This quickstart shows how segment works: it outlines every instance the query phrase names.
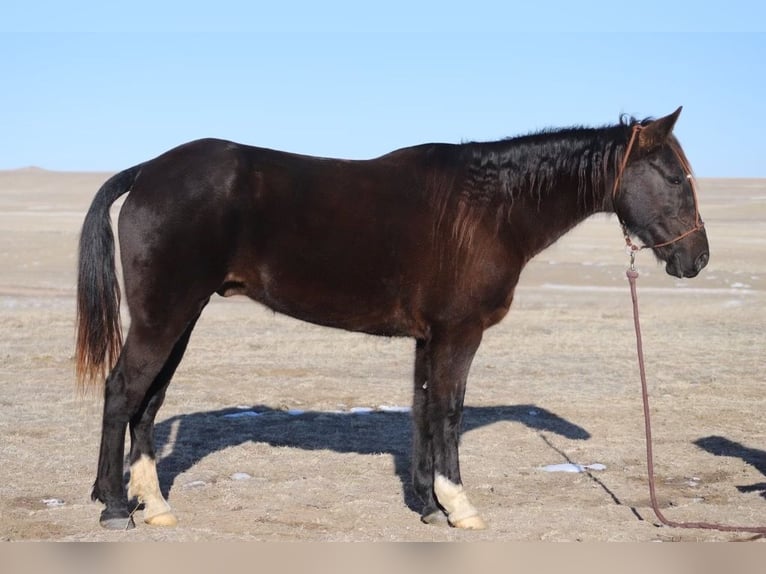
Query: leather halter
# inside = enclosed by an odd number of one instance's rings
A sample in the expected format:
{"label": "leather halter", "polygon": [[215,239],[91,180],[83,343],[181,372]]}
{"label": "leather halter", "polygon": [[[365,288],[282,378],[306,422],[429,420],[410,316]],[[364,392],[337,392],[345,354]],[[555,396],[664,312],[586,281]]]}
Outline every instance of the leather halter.
{"label": "leather halter", "polygon": [[[704,228],[704,223],[701,219],[698,207],[698,201],[695,181],[691,173],[684,166],[684,171],[686,171],[686,178],[689,180],[693,196],[695,211],[695,225],[691,228],[673,239],[663,242],[650,245],[643,245],[639,246],[634,243],[631,238],[626,223],[620,218],[621,223],[627,247],[630,253],[634,256],[637,251],[648,248],[657,248],[666,246],[674,243]],[[626,166],[635,141],[643,126],[637,124],[632,127],[631,136],[625,151],[619,170],[615,179],[612,195],[613,206],[616,212],[616,201],[619,188],[619,184]],[[681,158],[676,150],[673,150],[683,167],[686,163]]]}

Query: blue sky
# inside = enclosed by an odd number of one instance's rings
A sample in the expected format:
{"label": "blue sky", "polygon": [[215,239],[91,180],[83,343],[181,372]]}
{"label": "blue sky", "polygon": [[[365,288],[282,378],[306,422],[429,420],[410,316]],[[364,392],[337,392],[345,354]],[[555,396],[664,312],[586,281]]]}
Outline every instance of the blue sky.
{"label": "blue sky", "polygon": [[648,0],[628,6],[613,2],[481,2],[332,2],[149,2],[5,1],[0,8],[0,170],[36,165],[47,169],[115,171],[147,159],[187,140],[210,136],[303,153],[352,158],[369,158],[403,146],[427,142],[499,139],[548,127],[615,123],[623,112],[641,117],[664,115],[684,105],[676,131],[699,177],[766,177],[766,32],[765,3],[732,1],[714,6]]}

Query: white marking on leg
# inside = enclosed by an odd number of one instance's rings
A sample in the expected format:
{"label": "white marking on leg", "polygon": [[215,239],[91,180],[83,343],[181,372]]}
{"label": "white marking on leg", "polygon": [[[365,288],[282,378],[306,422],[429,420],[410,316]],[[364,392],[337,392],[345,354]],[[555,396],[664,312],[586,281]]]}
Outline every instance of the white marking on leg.
{"label": "white marking on leg", "polygon": [[172,514],[170,506],[161,494],[155,460],[146,455],[142,455],[136,462],[131,465],[130,474],[130,481],[128,487],[128,498],[136,497],[144,506],[144,521],[149,524],[160,526],[174,526],[178,523],[176,517]]}
{"label": "white marking on leg", "polygon": [[437,473],[434,482],[434,492],[439,503],[444,507],[447,512],[449,521],[455,527],[471,529],[483,529],[486,527],[477,510],[470,502],[463,486],[452,482],[444,476]]}

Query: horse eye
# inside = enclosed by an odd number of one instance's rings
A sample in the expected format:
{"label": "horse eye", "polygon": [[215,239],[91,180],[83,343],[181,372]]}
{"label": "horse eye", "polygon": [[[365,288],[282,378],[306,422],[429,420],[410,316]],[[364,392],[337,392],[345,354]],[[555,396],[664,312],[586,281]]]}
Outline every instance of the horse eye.
{"label": "horse eye", "polygon": [[682,177],[676,176],[668,176],[667,179],[668,182],[673,185],[680,185],[683,181]]}

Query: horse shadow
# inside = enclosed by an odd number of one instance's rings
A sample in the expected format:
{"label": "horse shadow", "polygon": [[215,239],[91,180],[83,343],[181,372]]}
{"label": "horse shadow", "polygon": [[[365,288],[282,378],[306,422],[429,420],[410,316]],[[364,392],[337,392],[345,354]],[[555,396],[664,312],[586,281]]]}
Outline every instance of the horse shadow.
{"label": "horse shadow", "polygon": [[[337,412],[308,411],[297,413],[257,405],[249,408],[231,408],[180,415],[162,421],[155,426],[155,438],[158,453],[166,452],[158,458],[158,474],[162,491],[166,499],[177,477],[208,455],[230,447],[252,442],[263,443],[278,447],[291,447],[306,450],[329,450],[341,453],[374,454],[386,453],[393,457],[395,472],[402,484],[403,500],[415,512],[421,505],[411,486],[410,475],[411,417],[409,412],[374,411],[364,414]],[[526,404],[522,405],[478,407],[464,407],[463,434],[502,421],[518,422],[534,430],[550,432],[573,440],[588,440],[591,435],[583,428],[539,406]]]}
{"label": "horse shadow", "polygon": [[[714,435],[698,439],[693,443],[697,446],[716,456],[724,456],[738,458],[751,465],[762,474],[766,477],[766,451],[748,447],[724,437]],[[760,482],[750,485],[744,485],[736,487],[738,491],[742,493],[759,492],[761,497],[766,498],[766,482]]]}

